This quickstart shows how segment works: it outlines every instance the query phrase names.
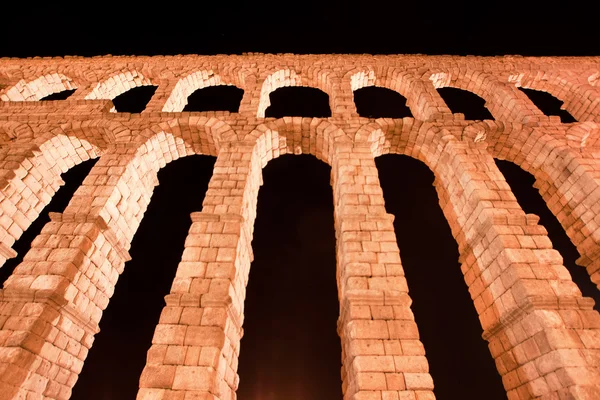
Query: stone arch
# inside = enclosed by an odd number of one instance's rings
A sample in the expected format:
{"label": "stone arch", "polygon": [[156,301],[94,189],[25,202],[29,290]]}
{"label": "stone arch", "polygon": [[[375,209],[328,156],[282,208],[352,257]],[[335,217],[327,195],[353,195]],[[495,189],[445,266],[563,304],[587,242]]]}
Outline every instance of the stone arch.
{"label": "stone arch", "polygon": [[329,103],[332,113],[336,108],[335,106],[336,102],[334,90],[334,82],[333,72],[319,69],[316,67],[308,68],[307,71],[298,72],[292,67],[285,67],[274,71],[270,71],[264,75],[262,82],[257,113],[257,117],[264,118],[266,109],[270,106],[270,93],[280,88],[285,87],[296,86],[313,87],[321,90],[329,96]]}
{"label": "stone arch", "polygon": [[597,89],[591,82],[595,82],[592,74],[591,76],[592,80],[589,84],[582,84],[575,78],[556,71],[540,71],[536,72],[516,72],[507,76],[507,81],[517,87],[527,88],[546,92],[564,102],[562,107],[566,110],[578,121],[600,121],[600,94]]}
{"label": "stone arch", "polygon": [[224,77],[220,74],[214,72],[212,69],[208,70],[205,69],[191,73],[178,81],[164,105],[162,109],[163,112],[181,112],[187,103],[187,98],[197,90],[211,86],[222,86],[220,85],[235,86],[244,90],[244,85],[242,81],[229,76]]}
{"label": "stone arch", "polygon": [[343,131],[333,124],[323,119],[296,117],[284,117],[268,123],[259,125],[245,137],[244,141],[254,141],[263,167],[272,159],[284,154],[312,154],[329,165],[331,164],[335,143],[344,142],[349,143],[353,140]]}
{"label": "stone arch", "polygon": [[587,160],[597,154],[600,134],[597,124],[592,122],[578,123],[561,133],[550,134],[538,129],[517,124],[491,122],[487,124],[478,123],[467,126],[463,131],[464,138],[470,140],[478,136],[489,143],[488,149],[493,157],[512,162],[536,178],[535,186],[550,210],[555,216],[580,254],[577,264],[586,267],[594,283],[600,286],[600,228],[593,222],[600,220],[600,211],[597,207],[600,197],[600,181],[593,164]]}
{"label": "stone arch", "polygon": [[37,101],[51,94],[69,90],[76,89],[77,87],[70,77],[57,73],[50,73],[30,81],[26,81],[22,79],[13,86],[5,91],[0,97],[1,100],[6,101]]}
{"label": "stone arch", "polygon": [[85,97],[86,100],[109,99],[113,99],[123,93],[135,87],[153,85],[155,85],[151,80],[135,70],[130,71],[128,70],[113,75],[97,84]]}
{"label": "stone arch", "polygon": [[[0,217],[4,222],[0,227],[1,245],[10,248],[14,243],[39,215],[42,210],[50,201],[60,186],[64,184],[60,176],[72,167],[91,158],[96,158],[102,153],[102,149],[93,143],[57,128],[53,131],[36,137],[31,140],[18,140],[0,149]],[[6,260],[0,258],[2,263]]]}
{"label": "stone arch", "polygon": [[353,91],[366,86],[380,86],[395,91],[407,99],[407,105],[416,119],[425,120],[436,119],[441,118],[442,113],[452,114],[447,106],[439,94],[431,84],[421,79],[412,71],[395,68],[390,68],[377,72],[372,68],[367,69],[356,69],[351,71],[346,74],[344,79],[349,81]]}
{"label": "stone arch", "polygon": [[[390,82],[390,79],[382,81],[377,75],[373,69],[363,70],[365,69],[356,69],[346,74],[344,79],[350,82],[350,85],[352,93],[352,99],[356,104],[356,98],[354,95],[357,90],[369,87],[374,87],[394,92],[398,94],[398,99],[403,98],[405,102],[403,106],[407,108],[410,116],[406,117],[412,117],[412,108],[410,107],[407,95],[410,91],[406,92],[406,88],[401,87],[397,87],[397,81]],[[412,107],[416,107],[413,103]]]}
{"label": "stone arch", "polygon": [[496,120],[519,121],[537,121],[541,119],[547,119],[541,111],[535,107],[525,94],[510,85],[505,84],[494,76],[484,71],[472,70],[464,70],[435,70],[429,77],[435,88],[452,87],[464,90],[475,94],[485,100],[485,106],[490,112]]}
{"label": "stone arch", "polygon": [[436,164],[443,150],[448,144],[457,141],[456,137],[449,130],[435,126],[430,123],[424,123],[406,124],[404,120],[383,119],[361,126],[355,136],[355,141],[370,143],[372,152],[375,157],[384,154],[404,154],[425,163],[436,175]]}
{"label": "stone arch", "polygon": [[[229,125],[215,118],[197,117],[175,119],[155,125],[140,132],[141,141],[131,142],[127,137],[119,138],[103,155],[75,194],[64,214],[73,213],[77,215],[87,216],[91,215],[100,216],[114,233],[122,248],[129,249],[133,237],[149,204],[153,189],[158,183],[157,174],[166,164],[181,157],[195,154],[217,156],[222,138],[234,138],[235,134]],[[90,189],[100,187],[105,194],[95,201],[95,206],[85,202]],[[116,184],[99,185],[97,181],[99,176],[105,177],[107,168],[111,168]]]}

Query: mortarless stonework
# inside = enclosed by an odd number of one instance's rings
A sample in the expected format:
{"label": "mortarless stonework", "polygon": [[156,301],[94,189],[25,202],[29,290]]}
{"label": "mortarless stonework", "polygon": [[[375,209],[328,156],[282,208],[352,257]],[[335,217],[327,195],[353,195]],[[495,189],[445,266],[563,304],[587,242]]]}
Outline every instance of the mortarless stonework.
{"label": "mortarless stonework", "polygon": [[[390,215],[386,213],[374,158],[385,153],[405,154],[423,161],[433,172],[441,206],[459,246],[461,268],[509,399],[600,399],[600,318],[591,299],[582,297],[535,215],[524,214],[492,158],[511,160],[535,176],[538,189],[582,256],[578,261],[600,286],[600,58],[407,56],[250,54],[239,56],[99,57],[90,58],[0,59],[0,263],[16,255],[11,247],[37,216],[61,184],[60,174],[86,159],[100,158],[62,214],[54,213],[0,293],[0,399],[68,399],[128,255],[129,245],[148,205],[161,167],[180,157],[197,153],[218,157],[201,212],[194,213],[185,248],[140,379],[139,400],[234,399],[239,378],[236,372],[242,331],[245,290],[252,256],[251,242],[262,169],[270,159],[286,153],[310,153],[331,166],[337,242],[337,282],[341,307],[338,328],[343,350],[342,382],[345,400],[433,400],[433,382],[411,310],[411,304]],[[264,118],[271,91],[284,86],[317,87],[329,95],[332,118]],[[358,117],[352,91],[374,84],[403,94],[415,118],[373,119]],[[239,112],[181,112],[189,95],[199,88],[216,85],[234,85],[244,90]],[[452,114],[435,89],[448,86],[470,90],[484,99],[495,120],[465,121],[461,114]],[[579,122],[562,125],[558,117],[546,117],[517,86],[545,91],[564,101],[564,106]],[[139,85],[159,86],[142,114],[115,113],[111,99]],[[77,89],[68,100],[38,102],[43,96],[69,89]]]}

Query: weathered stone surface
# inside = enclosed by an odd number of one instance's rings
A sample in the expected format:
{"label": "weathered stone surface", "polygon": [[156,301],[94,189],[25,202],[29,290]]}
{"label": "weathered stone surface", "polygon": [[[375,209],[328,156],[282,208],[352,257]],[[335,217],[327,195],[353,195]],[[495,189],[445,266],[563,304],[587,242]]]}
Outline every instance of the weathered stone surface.
{"label": "weathered stone surface", "polygon": [[[129,255],[127,251],[149,203],[159,169],[182,156],[204,154],[218,157],[201,211],[193,214],[185,249],[153,339],[140,381],[138,400],[234,400],[239,380],[237,373],[245,293],[252,256],[251,242],[262,169],[268,161],[283,154],[312,154],[332,166],[340,311],[338,330],[342,343],[342,386],[345,400],[432,400],[434,384],[410,306],[411,302],[392,223],[394,218],[386,213],[374,158],[390,152],[418,158],[433,171],[440,204],[458,244],[464,277],[509,399],[549,398],[600,399],[600,317],[588,299],[582,297],[536,216],[523,213],[492,157],[512,161],[535,176],[537,188],[582,256],[577,262],[587,269],[593,281],[600,286],[600,95],[598,84],[600,57],[497,57],[326,55],[248,55],[234,56],[202,56],[0,59],[1,86],[0,101],[0,265],[15,255],[12,245],[37,217],[63,183],[59,175],[88,158],[100,158],[62,214],[54,214],[0,293],[0,399],[68,399],[98,328],[98,324]],[[264,118],[271,92],[283,86],[313,86],[329,94],[331,118]],[[368,86],[383,86],[403,94],[415,118],[360,118],[354,104],[353,91]],[[199,88],[233,84],[245,91],[238,112],[182,112],[189,95]],[[435,89],[448,86],[469,90],[482,97],[495,120],[467,121],[462,114],[453,114]],[[559,99],[579,123],[562,124],[559,118],[545,116],[517,87],[546,91]],[[111,100],[134,86],[159,85],[142,114],[116,113]],[[38,102],[46,95],[76,88],[69,100]]]}

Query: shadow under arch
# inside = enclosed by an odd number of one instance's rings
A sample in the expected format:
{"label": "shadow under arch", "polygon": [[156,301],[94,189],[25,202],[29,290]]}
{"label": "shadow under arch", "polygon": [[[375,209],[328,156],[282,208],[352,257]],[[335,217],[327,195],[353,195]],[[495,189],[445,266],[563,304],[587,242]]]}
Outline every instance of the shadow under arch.
{"label": "shadow under arch", "polygon": [[320,400],[342,397],[341,366],[341,345],[337,330],[339,307],[336,286],[336,260],[332,189],[329,183],[331,167],[309,154],[285,154],[271,159],[262,171],[264,182],[258,195],[257,215],[253,237],[254,259],[250,271],[245,303],[244,336],[241,342],[239,369],[240,381],[238,398],[281,398],[290,397]]}
{"label": "shadow under arch", "polygon": [[410,118],[414,117],[406,104],[406,98],[397,92],[393,90],[384,87],[371,85],[358,89],[353,92],[358,114],[363,117],[372,118],[402,118],[406,117]]}
{"label": "shadow under arch", "polygon": [[327,118],[332,116],[330,105],[329,96],[323,91],[317,88],[296,86],[280,87],[269,94],[270,101],[270,105],[265,111],[265,118],[279,118],[289,116]]}
{"label": "shadow under arch", "polygon": [[413,301],[411,306],[427,356],[432,377],[434,381],[434,392],[437,399],[505,399],[506,395],[501,380],[487,346],[487,342],[481,336],[483,331],[462,273],[457,246],[440,206],[438,196],[433,186],[434,174],[423,162],[404,154],[384,154],[375,159],[382,188],[387,212],[394,215],[394,228],[410,296]]}

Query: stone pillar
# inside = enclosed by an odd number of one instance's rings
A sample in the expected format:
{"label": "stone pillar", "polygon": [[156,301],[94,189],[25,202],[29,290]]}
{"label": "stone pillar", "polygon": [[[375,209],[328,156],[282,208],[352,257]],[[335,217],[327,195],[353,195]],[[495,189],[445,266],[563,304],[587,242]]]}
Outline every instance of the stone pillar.
{"label": "stone pillar", "polygon": [[102,218],[76,217],[72,214],[51,213],[51,220],[34,241],[30,250],[8,280],[0,294],[0,399],[68,399],[94,337],[103,310],[107,305],[118,277],[129,257],[127,251],[120,246]]}
{"label": "stone pillar", "polygon": [[244,91],[239,107],[238,112],[242,117],[251,119],[256,118],[257,113],[260,100],[260,92],[261,88],[258,84],[256,75],[252,73],[248,73],[248,74],[244,76],[244,85],[243,89]]}
{"label": "stone pillar", "polygon": [[192,214],[192,222],[170,294],[165,297],[166,305],[162,312],[140,381],[140,389],[137,396],[137,400],[195,399],[234,400],[239,381],[237,369],[243,318],[243,305],[252,255],[251,241],[256,209],[256,202],[261,179],[261,167],[252,146],[236,145],[230,147],[224,146],[220,150],[203,204],[203,210]]}
{"label": "stone pillar", "polygon": [[176,85],[178,81],[162,80],[157,80],[155,83],[157,87],[155,92],[143,111],[142,112],[143,114],[154,113],[160,113]]}
{"label": "stone pillar", "polygon": [[335,223],[337,242],[337,278],[341,309],[338,328],[342,343],[342,373],[344,400],[386,399],[434,399],[433,384],[425,354],[410,307],[411,303],[393,227],[393,216],[386,213],[383,196],[374,159],[368,144],[337,143],[332,162],[332,181],[335,209]]}
{"label": "stone pillar", "polygon": [[77,88],[73,93],[68,99],[69,101],[82,100],[86,100],[86,98],[93,90],[97,86],[98,82],[81,81]]}
{"label": "stone pillar", "polygon": [[331,109],[333,119],[334,118],[343,119],[359,118],[354,99],[354,92],[353,92],[350,80],[341,78],[337,76],[331,77]]}
{"label": "stone pillar", "polygon": [[391,83],[391,88],[397,91],[405,96],[407,100],[407,105],[410,109],[415,119],[424,121],[464,119],[464,115],[460,114],[453,114],[437,91],[435,87],[430,81],[414,75],[412,72],[404,71],[395,75]]}
{"label": "stone pillar", "polygon": [[538,216],[523,213],[499,170],[483,145],[458,141],[451,137],[445,143],[435,167],[437,188],[441,205],[457,240],[465,279],[479,315],[486,339],[510,399],[550,398],[587,399],[600,399],[600,315],[592,309],[594,301],[583,297],[564,266],[560,254],[554,250],[544,228],[537,224]]}

